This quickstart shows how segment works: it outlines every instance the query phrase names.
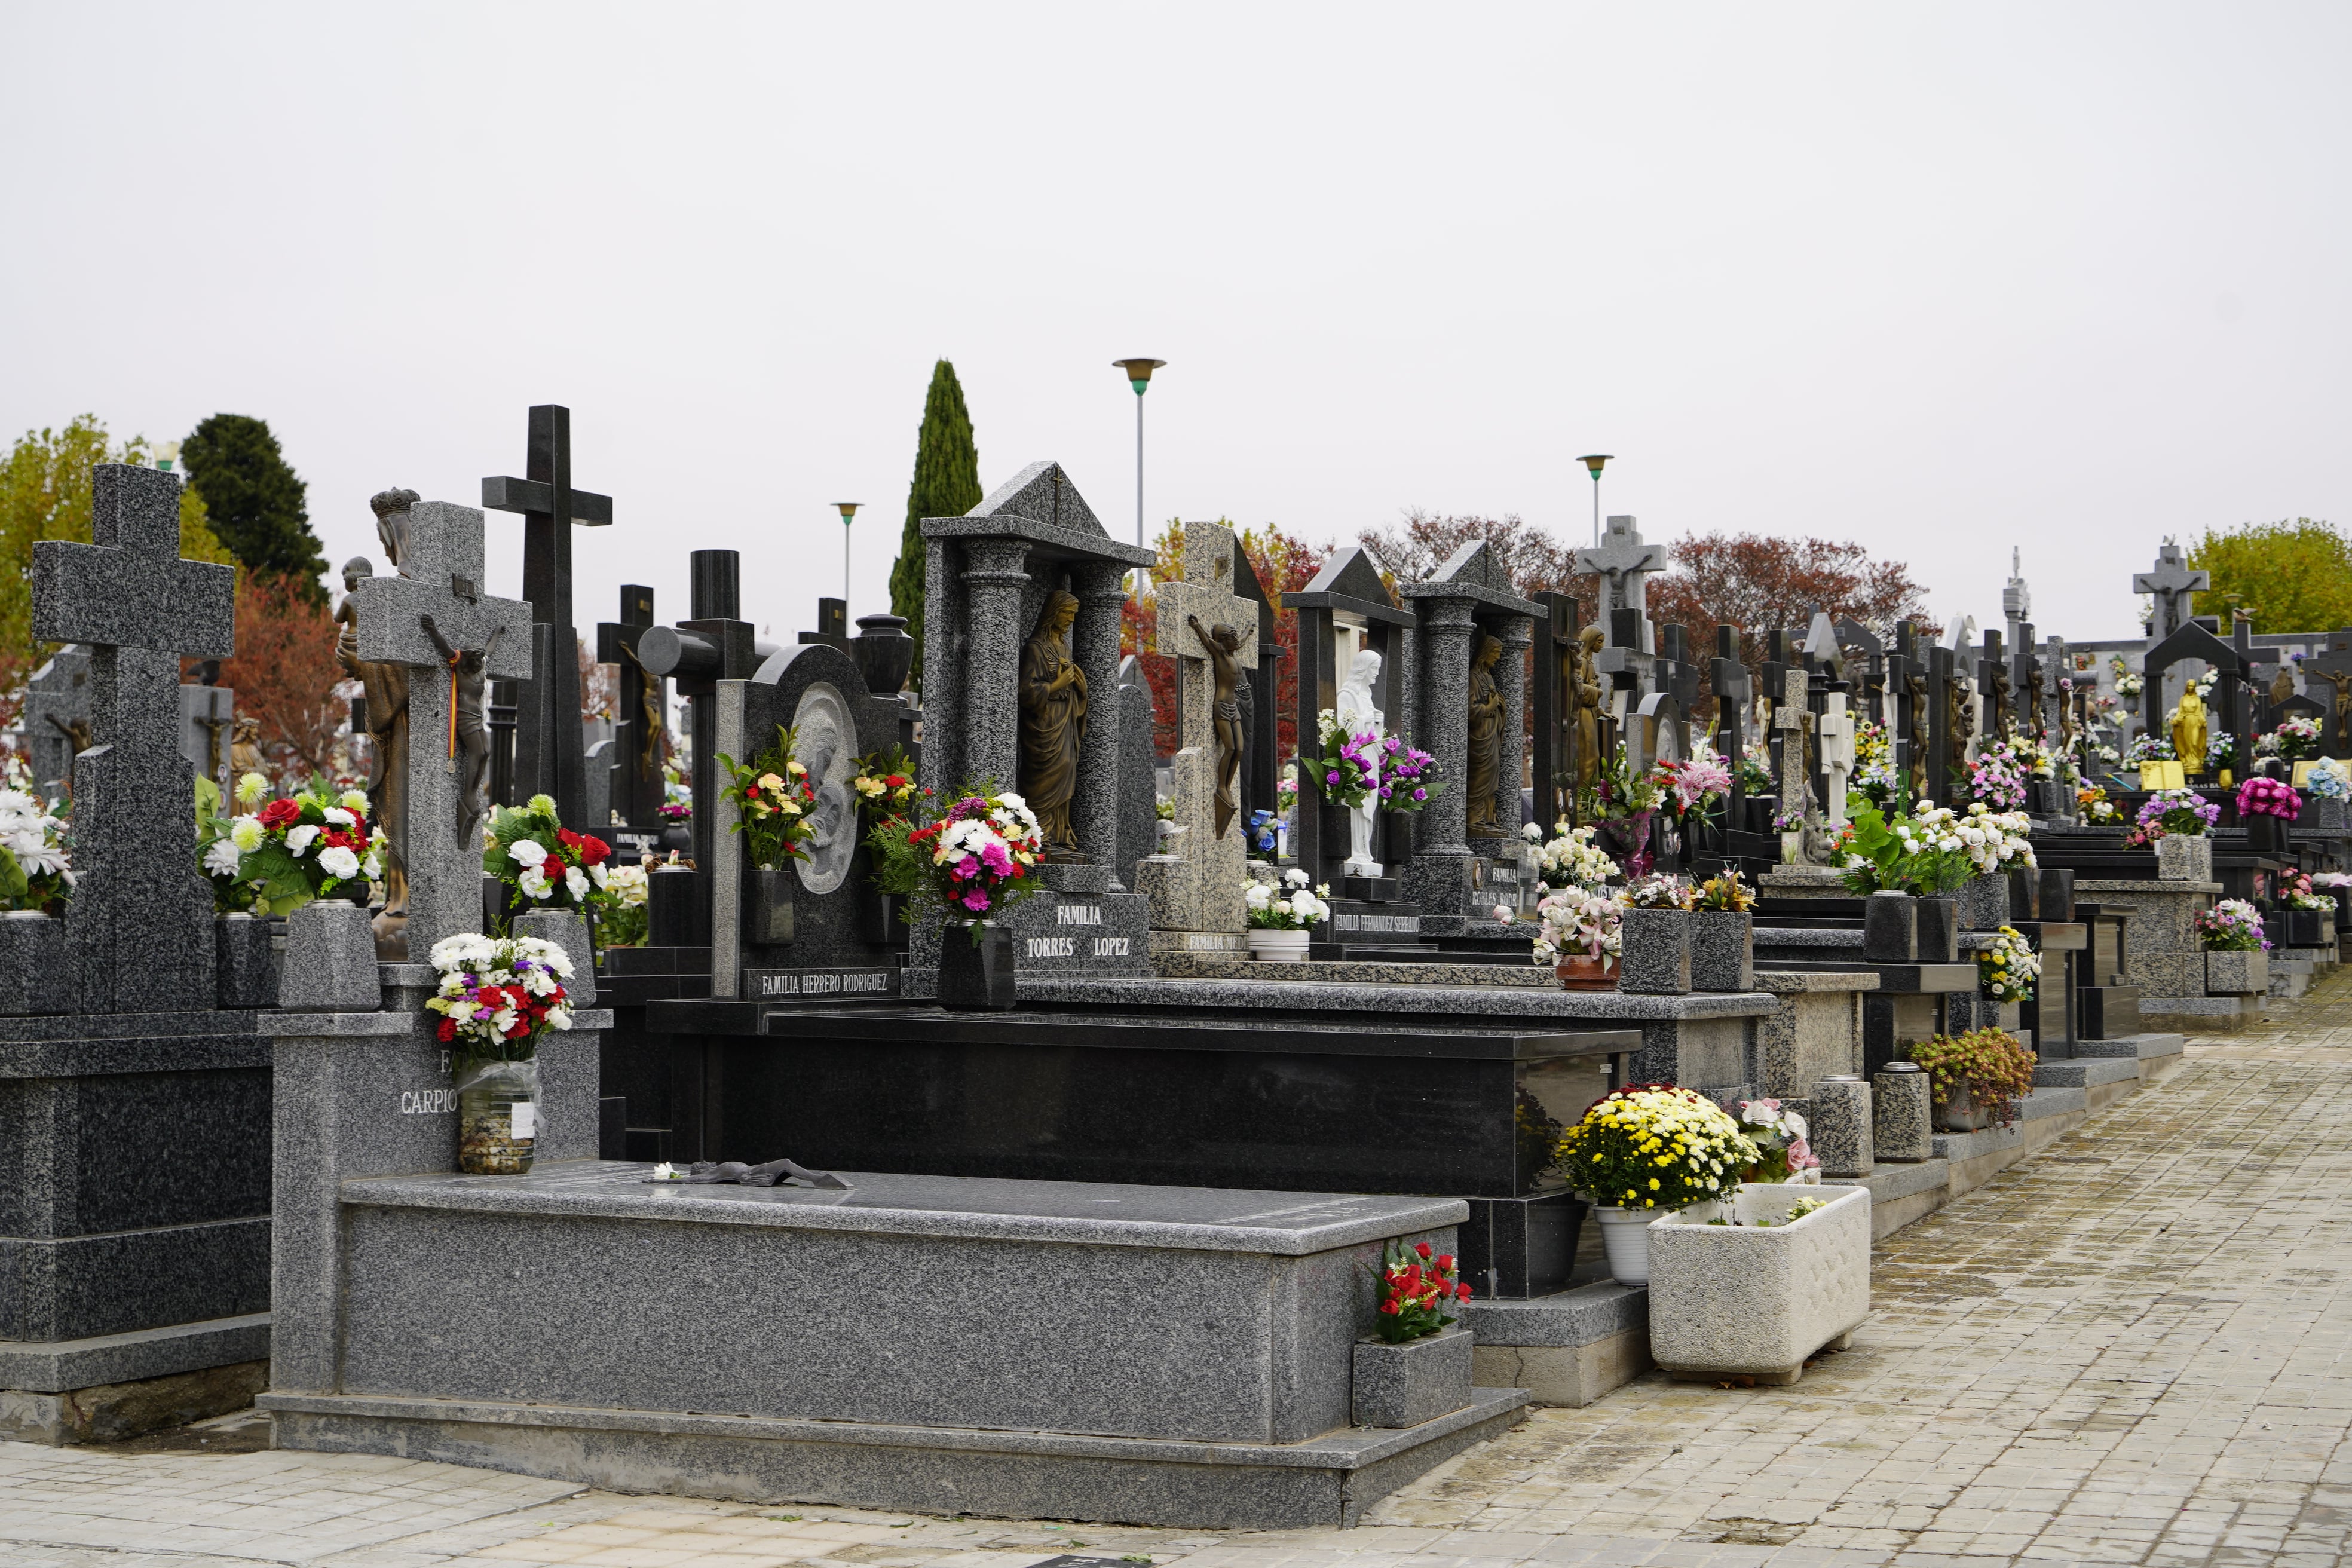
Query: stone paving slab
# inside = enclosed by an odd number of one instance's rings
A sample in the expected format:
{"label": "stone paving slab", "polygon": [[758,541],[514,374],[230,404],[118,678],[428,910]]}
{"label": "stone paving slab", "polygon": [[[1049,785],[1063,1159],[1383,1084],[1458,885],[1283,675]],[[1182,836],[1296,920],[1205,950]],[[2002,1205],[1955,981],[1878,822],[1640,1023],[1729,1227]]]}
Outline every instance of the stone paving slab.
{"label": "stone paving slab", "polygon": [[1875,1247],[1873,1314],[1848,1352],[1821,1358],[1794,1387],[1744,1389],[1643,1378],[1586,1408],[1538,1411],[1512,1435],[1458,1458],[1378,1505],[1361,1530],[1230,1535],[636,1499],[455,1466],[345,1456],[158,1453],[0,1445],[0,1563],[39,1568],[247,1568],[264,1563],[380,1568],[595,1563],[606,1568],[874,1564],[880,1568],[1034,1568],[1057,1559],[1195,1568],[1516,1568],[1519,1564],[1688,1564],[1695,1568],[1972,1568],[2047,1563],[2339,1564],[2352,1538],[2352,973],[2336,971],[2242,1035],[2189,1041],[2175,1076],[2097,1112],[2044,1150]]}

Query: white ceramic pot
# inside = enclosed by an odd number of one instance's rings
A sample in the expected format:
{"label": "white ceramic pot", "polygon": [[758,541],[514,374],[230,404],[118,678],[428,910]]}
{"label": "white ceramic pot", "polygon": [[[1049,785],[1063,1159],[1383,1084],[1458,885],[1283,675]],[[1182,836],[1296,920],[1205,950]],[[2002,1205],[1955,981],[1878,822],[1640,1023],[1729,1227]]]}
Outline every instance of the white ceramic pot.
{"label": "white ceramic pot", "polygon": [[[1598,1206],[1593,1211],[1601,1224],[1605,1255],[1613,1279],[1622,1284],[1642,1284],[1649,1280],[1649,1226],[1673,1212],[1655,1209],[1630,1209]],[[1709,1199],[1680,1212],[1681,1218],[1701,1225],[1721,1214],[1720,1203]]]}
{"label": "white ceramic pot", "polygon": [[1308,956],[1309,931],[1302,930],[1253,929],[1247,931],[1250,952],[1255,960],[1277,963],[1306,963]]}

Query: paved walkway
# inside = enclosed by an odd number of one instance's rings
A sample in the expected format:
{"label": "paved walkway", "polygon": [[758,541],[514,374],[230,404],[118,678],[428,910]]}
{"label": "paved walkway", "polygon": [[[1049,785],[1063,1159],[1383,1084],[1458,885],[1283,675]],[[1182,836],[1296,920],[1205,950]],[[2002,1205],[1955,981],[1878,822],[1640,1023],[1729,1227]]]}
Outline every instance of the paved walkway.
{"label": "paved walkway", "polygon": [[381,1568],[580,1563],[609,1568],[861,1563],[897,1568],[1026,1568],[1057,1555],[1202,1568],[1487,1568],[1517,1563],[1674,1563],[1727,1568],[2063,1563],[2337,1564],[2352,1546],[2352,973],[2337,972],[2273,1024],[2238,1040],[2193,1043],[2177,1076],[2125,1100],[2029,1163],[1879,1246],[1874,1313],[1849,1352],[1824,1359],[1794,1388],[1718,1389],[1648,1377],[1581,1411],[1548,1411],[1385,1501],[1360,1531],[1243,1535],[915,1518],[830,1508],[770,1509],[625,1497],[458,1467],[389,1459],[198,1450],[250,1445],[236,1422],[115,1451],[0,1445],[0,1563],[29,1568],[240,1568],[261,1563]]}

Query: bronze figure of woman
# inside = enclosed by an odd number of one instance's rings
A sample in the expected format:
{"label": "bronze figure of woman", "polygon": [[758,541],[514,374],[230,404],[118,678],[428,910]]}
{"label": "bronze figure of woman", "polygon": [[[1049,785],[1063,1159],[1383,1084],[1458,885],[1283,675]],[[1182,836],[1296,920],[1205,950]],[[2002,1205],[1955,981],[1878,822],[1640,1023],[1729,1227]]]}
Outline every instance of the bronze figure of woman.
{"label": "bronze figure of woman", "polygon": [[1019,790],[1040,824],[1047,850],[1076,851],[1079,847],[1070,816],[1087,721],[1087,689],[1085,675],[1072,656],[1068,639],[1079,604],[1075,595],[1057,588],[1050,593],[1035,629],[1024,646],[1021,666]]}
{"label": "bronze figure of woman", "polygon": [[1501,654],[1501,644],[1493,637],[1481,634],[1474,655],[1468,690],[1468,764],[1466,828],[1473,837],[1499,837],[1505,833],[1496,820],[1496,797],[1500,783],[1504,701],[1493,672]]}

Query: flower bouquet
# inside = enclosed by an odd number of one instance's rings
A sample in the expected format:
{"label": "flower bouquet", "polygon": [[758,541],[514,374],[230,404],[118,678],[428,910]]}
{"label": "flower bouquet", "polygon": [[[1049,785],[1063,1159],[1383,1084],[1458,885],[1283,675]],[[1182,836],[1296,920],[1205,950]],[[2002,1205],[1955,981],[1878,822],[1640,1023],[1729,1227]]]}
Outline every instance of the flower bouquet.
{"label": "flower bouquet", "polygon": [[553,799],[544,795],[535,795],[521,807],[499,807],[493,812],[488,832],[488,842],[482,858],[482,870],[518,890],[530,907],[556,910],[589,908],[595,891],[607,884],[610,847],[601,839],[562,827]]}
{"label": "flower bouquet", "polygon": [[1694,907],[1696,891],[1685,879],[1672,874],[1657,874],[1634,879],[1618,892],[1619,902],[1627,909],[1688,910]]}
{"label": "flower bouquet", "polygon": [[2115,803],[2108,799],[2103,786],[2090,786],[2076,789],[2077,813],[2084,821],[2096,824],[2113,823],[2120,820],[2120,813]]}
{"label": "flower bouquet", "polygon": [[2295,715],[2282,721],[2276,728],[2258,740],[2256,748],[2258,754],[2275,755],[2290,761],[2310,758],[2316,754],[2321,738],[2319,724],[2308,716]]}
{"label": "flower bouquet", "polygon": [[215,886],[216,908],[248,909],[280,916],[317,899],[340,898],[367,903],[371,880],[381,874],[384,834],[367,821],[367,795],[356,788],[334,794],[322,783],[315,783],[301,795],[259,803],[268,785],[257,774],[247,774],[238,784],[238,804],[258,805],[258,810],[226,820],[215,818],[205,826],[200,839],[200,865]]}
{"label": "flower bouquet", "polygon": [[1753,910],[1757,902],[1756,894],[1746,886],[1738,869],[1731,869],[1708,879],[1698,887],[1692,907],[1696,910],[1709,912],[1744,912]]}
{"label": "flower bouquet", "polygon": [[2235,767],[2238,762],[2239,748],[2236,737],[2217,731],[2209,734],[2203,771],[2214,773]]}
{"label": "flower bouquet", "polygon": [[1244,894],[1248,926],[1255,930],[1305,931],[1328,919],[1328,883],[1309,889],[1307,873],[1295,868],[1283,872],[1281,888],[1253,878],[1244,882]]}
{"label": "flower bouquet", "polygon": [[444,939],[433,946],[429,958],[441,978],[425,1007],[441,1016],[436,1037],[452,1047],[457,1065],[460,1171],[474,1174],[521,1174],[530,1170],[535,1144],[537,1101],[536,1043],[544,1033],[571,1027],[572,1016],[563,983],[572,973],[571,960],[557,944],[536,938],[497,938],[467,933]]}
{"label": "flower bouquet", "polygon": [[1967,816],[1955,819],[1954,832],[1960,840],[1975,873],[2038,868],[2030,837],[2032,827],[2031,817],[2022,812],[1990,813],[1981,802],[1972,804]]}
{"label": "flower bouquet", "polygon": [[1976,952],[1981,992],[2000,1003],[2021,1003],[2032,998],[2042,961],[2016,929],[2003,924],[1992,942]]}
{"label": "flower bouquet", "polygon": [[2272,946],[2264,933],[2262,913],[2250,903],[2242,900],[2222,900],[2208,910],[2196,912],[2193,924],[2203,952],[2265,952]]}
{"label": "flower bouquet", "polygon": [[951,921],[967,924],[975,947],[982,941],[982,922],[1034,890],[1044,850],[1043,831],[1021,795],[985,783],[966,786],[943,812],[934,815],[927,797],[918,796],[907,815],[889,817],[871,827],[866,840],[877,866],[877,881],[884,892],[908,899],[906,917],[910,922],[935,908]]}
{"label": "flower bouquet", "polygon": [[1348,734],[1332,710],[1322,710],[1318,717],[1318,735],[1323,754],[1306,760],[1307,768],[1326,799],[1346,809],[1360,807],[1371,795],[1382,751],[1380,737],[1371,731]]}
{"label": "flower bouquet", "polygon": [[1810,1149],[1808,1123],[1801,1113],[1785,1109],[1777,1098],[1741,1101],[1740,1131],[1759,1149],[1761,1157],[1741,1178],[1747,1182],[1792,1184],[1818,1183],[1821,1163]]}
{"label": "flower bouquet", "polygon": [[[1558,836],[1533,847],[1532,856],[1540,882],[1549,889],[1577,888],[1597,893],[1621,872],[1617,862],[1595,845],[1596,829],[1591,825],[1571,828],[1564,820],[1555,826]],[[1526,827],[1530,836],[1540,833],[1531,823]]]}
{"label": "flower bouquet", "polygon": [[806,857],[804,843],[814,831],[809,818],[816,802],[804,765],[793,759],[793,731],[779,725],[775,742],[742,764],[722,752],[714,759],[730,776],[725,791],[737,805],[734,831],[743,836],[748,861],[761,871],[782,870],[790,860]]}
{"label": "flower bouquet", "polygon": [[857,759],[855,776],[850,781],[851,788],[859,802],[881,816],[903,815],[911,805],[919,791],[915,764],[901,747],[895,743],[871,755]]}
{"label": "flower bouquet", "polygon": [[1961,832],[1961,819],[1946,807],[1931,807],[1913,815],[1883,816],[1876,808],[1864,805],[1856,809],[1843,846],[1846,853],[1841,879],[1847,889],[1862,896],[1885,889],[1930,895],[1951,892],[1978,872],[1975,858],[1995,837],[1980,825],[1974,829],[1979,842],[1973,845]]}
{"label": "flower bouquet", "polygon": [[2177,760],[2172,742],[2159,731],[2146,731],[2134,737],[2122,756],[2123,766],[2135,768],[2144,762]]}
{"label": "flower bouquet", "polygon": [[1409,1248],[1402,1242],[1392,1240],[1383,1247],[1381,1270],[1377,1278],[1378,1314],[1374,1330],[1382,1341],[1394,1345],[1437,1334],[1457,1319],[1454,1303],[1470,1300],[1473,1289],[1458,1278],[1458,1262],[1453,1255],[1436,1253],[1430,1243],[1421,1242]]}
{"label": "flower bouquet", "polygon": [[2252,816],[2265,816],[2290,822],[2301,815],[2302,798],[2292,786],[2279,780],[2258,776],[2247,779],[2239,788],[2236,803],[2242,819]]}
{"label": "flower bouquet", "polygon": [[2221,806],[2193,790],[2157,791],[2142,803],[2133,828],[2127,832],[2124,844],[2131,848],[2145,846],[2168,836],[2206,837],[2221,816]]}
{"label": "flower bouquet", "polygon": [[2341,759],[2323,758],[2315,762],[2305,776],[2304,790],[2310,796],[2320,799],[2343,800],[2352,796],[2352,773]]}
{"label": "flower bouquet", "polygon": [[1614,900],[1600,893],[1574,887],[1545,896],[1537,906],[1538,930],[1532,945],[1532,961],[1538,965],[1552,965],[1568,989],[1604,989],[1612,985],[1607,972],[1622,952],[1622,910]]}
{"label": "flower bouquet", "polygon": [[1744,748],[1737,764],[1738,780],[1743,791],[1749,795],[1769,795],[1773,788],[1766,743],[1760,741],[1752,741]]}
{"label": "flower bouquet", "polygon": [[1434,777],[1438,765],[1433,754],[1402,742],[1397,736],[1387,736],[1380,744],[1378,795],[1382,811],[1402,814],[1420,812],[1443,786]]}
{"label": "flower bouquet", "polygon": [[649,873],[640,865],[608,865],[604,885],[592,893],[592,904],[597,914],[597,936],[604,948],[645,946],[649,937]]}
{"label": "flower bouquet", "polygon": [[0,791],[0,910],[43,910],[54,916],[61,915],[76,879],[61,820],[50,814],[44,800],[29,791],[13,788]]}
{"label": "flower bouquet", "polygon": [[1700,811],[1728,795],[1733,781],[1721,758],[1704,747],[1693,758],[1684,762],[1664,761],[1654,765],[1651,781],[1659,787],[1664,809],[1677,819],[1687,817],[1693,811]]}
{"label": "flower bouquet", "polygon": [[1978,756],[1969,763],[1968,782],[1974,802],[1992,806],[2017,808],[2025,804],[2027,764],[2007,741],[1997,741],[1984,744]]}
{"label": "flower bouquet", "polygon": [[2312,878],[2297,870],[2290,869],[2283,873],[2278,882],[2278,893],[2287,908],[2294,910],[2334,912],[2337,902],[2333,897],[2317,891]]}
{"label": "flower bouquet", "polygon": [[1762,1162],[1762,1151],[1717,1103],[1691,1089],[1653,1083],[1616,1090],[1596,1101],[1559,1142],[1559,1168],[1573,1188],[1588,1194],[1597,1207],[1675,1211],[1727,1195],[1737,1187],[1742,1172]]}
{"label": "flower bouquet", "polygon": [[1930,1096],[1940,1105],[1948,1127],[1961,1123],[2009,1125],[2016,1120],[2016,1100],[2032,1089],[2037,1059],[2014,1036],[1997,1028],[1981,1028],[1956,1036],[1940,1036],[1904,1047],[1910,1060],[1931,1076]]}

